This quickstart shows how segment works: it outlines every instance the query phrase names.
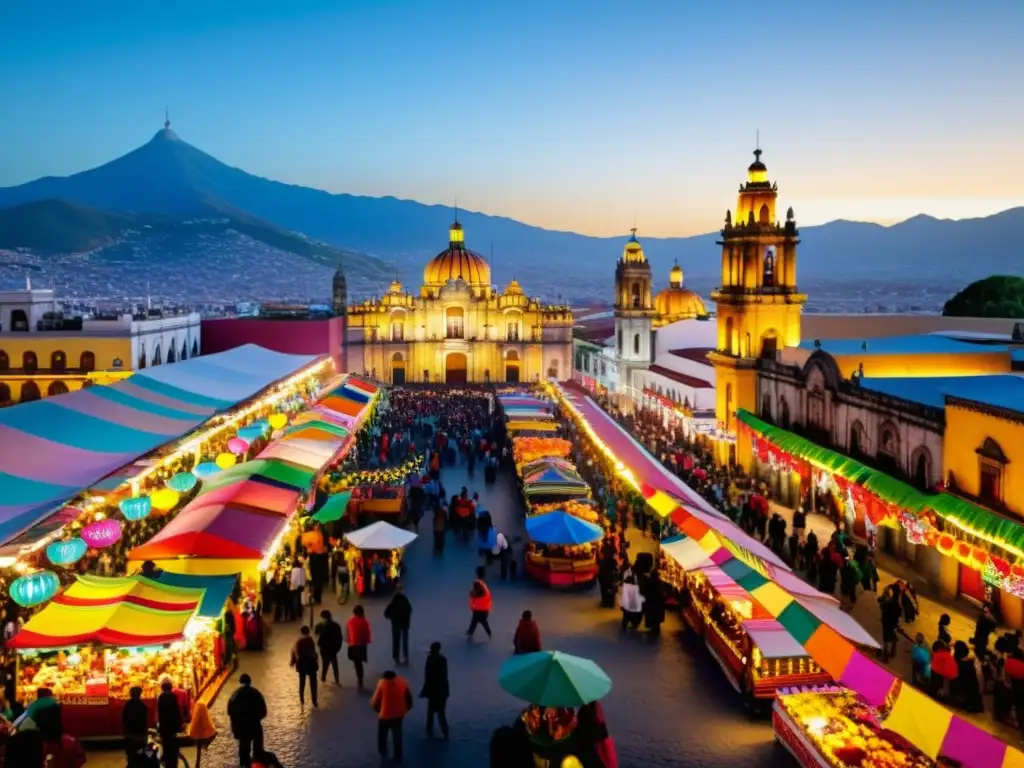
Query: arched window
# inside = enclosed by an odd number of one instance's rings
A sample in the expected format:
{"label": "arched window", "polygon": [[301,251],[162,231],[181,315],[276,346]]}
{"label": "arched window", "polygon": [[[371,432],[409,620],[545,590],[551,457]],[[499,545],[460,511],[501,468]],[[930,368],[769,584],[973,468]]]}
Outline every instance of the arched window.
{"label": "arched window", "polygon": [[197,357],[199,354],[199,349],[198,340],[193,340],[191,351],[191,357]]}
{"label": "arched window", "polygon": [[55,380],[50,383],[47,394],[49,396],[53,396],[63,394],[69,392],[68,388],[64,382],[59,380]]}
{"label": "arched window", "polygon": [[865,438],[866,434],[862,423],[858,419],[850,426],[849,445],[848,452],[853,456],[858,456],[863,454],[865,449]]}
{"label": "arched window", "polygon": [[781,395],[779,399],[779,422],[781,427],[788,430],[790,428],[791,420],[790,410],[788,402],[785,396]]}
{"label": "arched window", "polygon": [[5,371],[9,370],[10,362],[8,354],[4,351],[0,349],[0,371]]}
{"label": "arched window", "polygon": [[1003,491],[1005,468],[1009,461],[999,444],[993,438],[986,438],[983,443],[976,451],[979,457],[979,498],[991,505],[1000,507],[1003,503]]}
{"label": "arched window", "polygon": [[453,339],[461,339],[465,337],[464,310],[460,307],[449,307],[446,311],[446,338]]}
{"label": "arched window", "polygon": [[94,371],[96,366],[95,361],[95,354],[90,351],[83,351],[80,356],[80,363],[79,367],[81,371],[89,372]]}
{"label": "arched window", "polygon": [[183,361],[188,359],[188,350],[187,345],[183,342],[180,355],[180,359]]}
{"label": "arched window", "polygon": [[36,353],[29,351],[25,351],[22,356],[22,367],[25,373],[35,373],[38,369],[38,362]]}
{"label": "arched window", "polygon": [[641,308],[641,291],[639,282],[634,282],[631,289],[632,299],[632,308]]}
{"label": "arched window", "polygon": [[10,388],[6,383],[0,382],[0,406],[9,405],[11,402],[11,392]]}
{"label": "arched window", "polygon": [[17,332],[29,332],[29,324],[28,317],[25,311],[21,309],[16,309],[12,311],[10,316],[11,326],[10,330]]}
{"label": "arched window", "polygon": [[633,349],[634,355],[639,355],[640,351],[641,339],[640,334],[635,334],[633,341]]}
{"label": "arched window", "polygon": [[885,421],[879,426],[876,461],[883,470],[893,473],[902,472],[901,460],[900,439],[897,427],[890,421]]}
{"label": "arched window", "polygon": [[824,392],[820,386],[814,386],[808,394],[807,409],[808,421],[808,425],[817,429],[823,429],[827,428],[825,413],[825,397]]}
{"label": "arched window", "polygon": [[621,328],[617,331],[617,347],[619,355],[621,356],[623,351],[623,332]]}
{"label": "arched window", "polygon": [[762,285],[767,288],[775,287],[775,252],[771,247],[765,253],[763,265],[763,274]]}
{"label": "arched window", "polygon": [[161,345],[158,343],[155,348],[152,365],[159,365],[163,363]]}
{"label": "arched window", "polygon": [[148,361],[146,351],[144,345],[140,353],[138,368],[141,370],[147,368]]}
{"label": "arched window", "polygon": [[772,418],[771,396],[769,393],[765,393],[762,398],[761,413],[761,418],[766,421],[771,422]]}
{"label": "arched window", "polygon": [[559,377],[559,359],[551,359],[547,373],[549,378],[553,378],[557,380]]}
{"label": "arched window", "polygon": [[733,409],[732,402],[733,395],[732,384],[730,383],[726,385],[725,396],[725,427],[728,432],[731,426],[732,414]]}
{"label": "arched window", "polygon": [[765,333],[761,338],[761,349],[760,354],[761,358],[774,360],[778,349],[778,339],[776,334],[773,330]]}
{"label": "arched window", "polygon": [[918,487],[926,489],[931,487],[932,469],[932,460],[930,452],[926,446],[918,446],[912,454],[911,460],[912,480]]}
{"label": "arched window", "polygon": [[770,224],[770,213],[769,208],[767,204],[762,204],[759,213],[758,220],[759,224]]}
{"label": "arched window", "polygon": [[725,325],[725,336],[722,342],[722,351],[730,355],[734,354],[734,347],[733,340],[734,330],[733,317],[727,317]]}
{"label": "arched window", "polygon": [[35,381],[27,381],[22,384],[20,402],[23,403],[34,401],[41,399],[41,394],[38,386]]}
{"label": "arched window", "polygon": [[167,360],[168,363],[173,363],[177,361],[177,353],[176,348],[172,342],[169,348]]}
{"label": "arched window", "polygon": [[67,361],[66,354],[62,351],[58,350],[51,353],[51,370],[58,373],[66,371],[67,367]]}

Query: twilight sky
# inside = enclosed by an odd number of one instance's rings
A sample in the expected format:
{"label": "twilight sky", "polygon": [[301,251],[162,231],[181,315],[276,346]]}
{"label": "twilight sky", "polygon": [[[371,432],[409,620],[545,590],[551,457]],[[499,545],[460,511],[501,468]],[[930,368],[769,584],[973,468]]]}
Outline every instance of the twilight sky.
{"label": "twilight sky", "polygon": [[1021,148],[1024,4],[1021,0],[816,2],[721,0],[247,0],[97,0],[12,0],[0,5],[0,187],[91,168],[144,143],[161,125],[165,103],[182,138],[222,160],[258,175],[333,191],[450,203],[555,229],[611,236],[636,223],[645,235],[683,235],[716,230],[743,179],[758,128],[771,177],[803,226],[839,218],[892,222],[923,212],[950,219],[984,215],[1023,203],[1024,152]]}

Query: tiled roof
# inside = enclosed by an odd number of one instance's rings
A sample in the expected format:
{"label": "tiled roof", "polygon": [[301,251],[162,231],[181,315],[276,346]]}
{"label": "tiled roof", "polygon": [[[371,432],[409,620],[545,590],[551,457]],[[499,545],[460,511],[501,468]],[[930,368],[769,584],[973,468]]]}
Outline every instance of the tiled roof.
{"label": "tiled roof", "polygon": [[707,347],[696,347],[694,348],[685,348],[670,350],[670,354],[685,359],[704,365],[711,367],[712,363],[707,358],[707,354],[714,349]]}
{"label": "tiled roof", "polygon": [[663,376],[686,386],[696,389],[709,389],[713,388],[713,384],[705,380],[669,369],[658,365],[652,365],[648,370],[652,373]]}

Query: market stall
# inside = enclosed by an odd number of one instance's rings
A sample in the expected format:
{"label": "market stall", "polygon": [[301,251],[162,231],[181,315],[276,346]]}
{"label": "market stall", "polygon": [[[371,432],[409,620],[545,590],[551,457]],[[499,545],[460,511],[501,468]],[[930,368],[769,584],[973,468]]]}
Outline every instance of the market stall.
{"label": "market stall", "polygon": [[585,480],[571,467],[545,465],[546,466],[522,477],[523,491],[527,501],[531,504],[585,497],[589,497],[590,489]]}
{"label": "market stall", "polygon": [[600,524],[602,520],[602,514],[594,500],[586,498],[578,498],[560,502],[555,502],[532,505],[529,514],[534,515],[544,514],[561,509],[573,516],[592,524]]}
{"label": "market stall", "polygon": [[567,587],[592,583],[597,577],[596,543],[604,537],[604,530],[598,525],[587,522],[561,509],[526,518],[526,531],[530,541],[527,546],[525,568],[528,575],[552,587]]}
{"label": "market stall", "polygon": [[17,699],[25,704],[35,699],[38,688],[49,688],[62,703],[64,731],[78,738],[118,738],[122,732],[121,713],[131,687],[141,685],[151,721],[155,723],[156,699],[164,675],[184,694],[186,721],[196,700],[214,695],[213,685],[224,680],[217,675],[222,655],[213,622],[198,617],[206,589],[173,586],[141,577],[121,578],[81,577],[30,619],[8,645],[17,651]]}
{"label": "market stall", "polygon": [[402,560],[403,550],[417,538],[416,534],[383,521],[379,521],[344,535],[345,541],[358,552],[352,577],[354,581],[357,594],[376,591],[380,588],[392,586],[402,573],[403,567]]}
{"label": "market stall", "polygon": [[572,442],[561,438],[543,437],[515,437],[512,441],[513,458],[517,466],[527,464],[536,460],[551,458],[560,458],[564,459],[570,456],[572,452]]}

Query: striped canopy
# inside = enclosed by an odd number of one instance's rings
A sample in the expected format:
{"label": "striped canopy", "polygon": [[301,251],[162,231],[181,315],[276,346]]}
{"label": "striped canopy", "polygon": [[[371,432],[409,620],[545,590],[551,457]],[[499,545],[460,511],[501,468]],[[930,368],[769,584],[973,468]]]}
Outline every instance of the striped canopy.
{"label": "striped canopy", "polygon": [[251,344],[225,352],[146,369],[110,386],[97,386],[0,410],[0,542],[5,542],[47,516],[65,500],[101,483],[102,479],[159,447],[184,437],[217,412],[227,410],[316,361],[314,356],[281,354]]}
{"label": "striped canopy", "polygon": [[91,644],[121,647],[156,645],[175,641],[183,638],[186,625],[196,612],[206,590],[166,585],[140,576],[125,578],[108,578],[93,576],[80,576],[75,582],[32,617],[9,643],[11,647],[22,649],[49,649]]}
{"label": "striped canopy", "polygon": [[218,504],[230,504],[237,507],[250,508],[256,511],[272,511],[282,514],[290,514],[296,507],[300,494],[299,490],[290,486],[282,486],[260,477],[246,477],[224,485],[213,487],[205,486],[195,500],[195,506],[206,506]]}
{"label": "striped canopy", "polygon": [[187,510],[189,514],[181,513],[145,544],[132,550],[129,558],[136,561],[157,560],[181,556],[210,558],[251,559],[260,560],[287,521],[285,516],[268,512],[259,512],[228,505],[211,505]]}

